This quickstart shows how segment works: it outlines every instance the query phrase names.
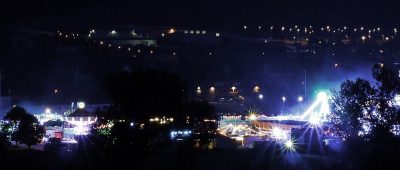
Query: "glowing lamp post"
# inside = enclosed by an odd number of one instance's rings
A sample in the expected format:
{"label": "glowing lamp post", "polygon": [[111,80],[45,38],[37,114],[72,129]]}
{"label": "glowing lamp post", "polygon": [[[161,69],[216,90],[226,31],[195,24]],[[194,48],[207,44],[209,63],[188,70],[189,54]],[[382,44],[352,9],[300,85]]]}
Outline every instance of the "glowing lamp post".
{"label": "glowing lamp post", "polygon": [[196,91],[197,95],[201,95],[202,92],[200,86],[198,86]]}
{"label": "glowing lamp post", "polygon": [[286,98],[284,95],[281,99],[282,101],[282,105],[281,114],[283,114],[284,110],[284,104],[286,100]]}
{"label": "glowing lamp post", "polygon": [[236,93],[237,92],[237,88],[234,86],[231,87],[232,93]]}
{"label": "glowing lamp post", "polygon": [[170,34],[171,34],[175,33],[175,29],[171,28],[168,32]]}
{"label": "glowing lamp post", "polygon": [[303,102],[304,99],[303,96],[298,96],[298,101],[299,103]]}
{"label": "glowing lamp post", "polygon": [[113,30],[109,33],[112,35],[116,35],[118,33],[114,30]]}
{"label": "glowing lamp post", "polygon": [[297,100],[299,104],[299,114],[301,112],[302,108],[302,104],[304,100],[304,97],[302,96],[298,96]]}
{"label": "glowing lamp post", "polygon": [[260,91],[260,87],[259,86],[255,86],[253,89],[254,94],[255,93],[259,93]]}
{"label": "glowing lamp post", "polygon": [[210,87],[210,90],[209,90],[211,94],[215,94],[215,87]]}
{"label": "glowing lamp post", "polygon": [[259,94],[258,97],[261,101],[263,99],[263,95],[261,94]]}

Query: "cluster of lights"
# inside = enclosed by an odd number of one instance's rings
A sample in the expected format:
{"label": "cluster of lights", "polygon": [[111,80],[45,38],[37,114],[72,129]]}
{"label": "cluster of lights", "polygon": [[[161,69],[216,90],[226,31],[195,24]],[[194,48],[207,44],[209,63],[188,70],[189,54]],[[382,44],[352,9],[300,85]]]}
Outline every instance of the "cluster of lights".
{"label": "cluster of lights", "polygon": [[207,31],[205,30],[184,30],[184,34],[203,34],[203,35],[207,33]]}
{"label": "cluster of lights", "polygon": [[[89,126],[93,124],[97,121],[97,117],[92,117],[88,116],[90,117],[67,117],[66,120],[69,123],[73,125],[74,125],[74,134],[79,135],[86,135],[88,134],[90,129]],[[83,102],[77,102],[77,108],[80,109],[85,109],[86,104]]]}
{"label": "cluster of lights", "polygon": [[[95,40],[96,38],[92,36],[95,34],[95,30],[93,29],[94,30],[90,30],[88,35],[85,39],[85,37],[82,38],[87,41],[90,41],[88,40],[92,39],[94,44],[99,44],[99,46],[103,46],[105,45],[109,47],[109,48],[116,47],[116,49],[123,51],[125,48],[128,52],[132,51],[132,48],[130,47],[126,47],[126,48],[120,45],[116,44],[108,43],[104,41],[97,41]],[[73,34],[75,33],[69,34],[65,34],[61,32],[58,31],[58,35],[62,38],[64,38],[68,39],[69,37],[73,37],[73,39],[75,39],[80,35],[78,34]],[[118,36],[118,35],[117,31],[113,30],[109,32],[108,35],[113,37]],[[142,53],[142,50],[138,49],[136,50],[137,54],[136,53],[132,53],[133,57],[137,57],[137,55]],[[137,35],[134,31],[134,30],[130,33],[136,37]],[[149,54],[154,54],[154,50],[149,50]]]}
{"label": "cluster of lights", "polygon": [[216,122],[216,120],[214,119],[205,119],[202,121],[207,122]]}
{"label": "cluster of lights", "polygon": [[173,122],[175,120],[172,118],[161,117],[163,118],[154,117],[156,118],[151,118],[148,120],[152,123],[165,124]]}
{"label": "cluster of lights", "polygon": [[41,125],[42,125],[46,122],[51,120],[54,121],[59,120],[63,121],[64,120],[64,116],[56,113],[52,113],[51,109],[50,108],[46,108],[43,114],[39,114],[34,116],[37,118]]}
{"label": "cluster of lights", "polygon": [[[231,88],[230,86],[230,93],[238,93],[238,88],[236,86],[232,86]],[[262,92],[261,91],[259,86],[255,86],[253,89],[254,94],[255,93],[259,93]],[[212,85],[209,89],[210,94],[211,93],[215,93],[216,92],[216,88],[213,86]],[[197,86],[196,88],[196,92],[197,94],[201,94],[202,92],[201,88],[202,89],[200,86]],[[264,95],[260,94],[258,96],[259,99],[261,99],[264,97],[262,96]]]}
{"label": "cluster of lights", "polygon": [[[394,39],[397,34],[398,30],[397,28],[393,28],[393,31],[389,31],[394,35],[387,35],[381,34],[386,31],[383,31],[380,27],[374,28],[361,27],[349,28],[345,26],[336,28],[333,28],[329,26],[327,26],[316,29],[316,31],[321,31],[321,33],[332,33],[338,35],[342,35],[343,33],[345,39],[349,41],[349,35],[356,33],[360,33],[361,35],[355,39],[361,40],[363,42],[368,39],[372,39],[375,33],[380,33],[378,40],[390,41],[388,40]],[[281,32],[295,33],[296,35],[303,34],[306,36],[310,36],[315,33],[313,26],[309,26],[301,27],[296,25],[292,27],[281,26],[280,29]],[[205,34],[208,32],[205,30],[184,30],[183,32],[186,34]],[[80,35],[78,34],[64,34],[58,30],[58,35],[67,38],[71,35],[74,39]],[[273,26],[268,27],[258,26],[258,30],[262,30],[262,28],[267,28],[268,31],[273,31],[275,27]],[[166,32],[170,34],[173,34],[177,32],[177,30],[173,28],[169,28]],[[113,36],[117,36],[117,30],[113,30],[108,33]],[[93,28],[89,33],[88,37],[90,37],[97,32]],[[294,40],[299,39],[295,36],[289,36]],[[249,28],[246,24],[243,28],[245,31]],[[135,30],[131,31],[132,35],[136,36]],[[220,33],[215,33],[215,37],[220,37]],[[304,38],[305,42],[309,40],[309,38]],[[161,36],[166,36],[163,32]],[[332,45],[336,45],[333,42]]]}
{"label": "cluster of lights", "polygon": [[[341,27],[333,28],[332,27],[328,25],[323,27],[321,27],[318,29],[314,29],[313,26],[307,26],[301,27],[296,25],[292,27],[288,27],[282,26],[277,28],[279,29],[276,30],[283,32],[293,32],[298,34],[303,33],[308,34],[312,34],[316,31],[335,34],[350,33],[358,32],[362,33],[363,32],[368,32],[368,34],[383,32],[385,32],[380,27],[372,28],[362,27],[364,26],[351,28],[345,26]],[[264,27],[267,31],[274,31],[276,27],[272,26],[266,27],[260,25],[256,28],[261,31]],[[393,33],[397,35],[398,30],[397,28],[393,28]],[[248,25],[244,25],[242,30],[246,30],[250,28],[247,26]]]}
{"label": "cluster of lights", "polygon": [[290,132],[284,130],[278,127],[274,127],[272,130],[271,137],[277,140],[280,140],[285,141],[289,139],[289,134]]}
{"label": "cluster of lights", "polygon": [[248,119],[252,121],[257,120],[257,115],[255,114],[250,114],[248,117]]}
{"label": "cluster of lights", "polygon": [[241,115],[235,116],[231,115],[227,116],[223,115],[225,116],[222,116],[222,119],[229,120],[238,120],[242,119],[242,116]]}
{"label": "cluster of lights", "polygon": [[192,131],[188,130],[185,130],[181,131],[171,131],[170,134],[171,139],[183,140],[181,139],[189,136],[192,134]]}

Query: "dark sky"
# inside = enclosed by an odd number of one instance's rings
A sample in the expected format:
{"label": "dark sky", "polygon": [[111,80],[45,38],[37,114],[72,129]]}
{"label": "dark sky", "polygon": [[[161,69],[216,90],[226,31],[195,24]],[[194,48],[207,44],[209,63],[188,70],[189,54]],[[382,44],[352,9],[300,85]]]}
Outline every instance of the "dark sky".
{"label": "dark sky", "polygon": [[136,0],[25,0],[12,0],[1,6],[7,10],[1,10],[8,24],[27,24],[43,26],[75,26],[89,27],[95,25],[100,25],[105,26],[119,24],[135,24],[161,26],[193,26],[204,27],[215,26],[220,27],[241,24],[325,24],[339,24],[372,25],[382,24],[389,25],[395,25],[400,18],[400,13],[396,10],[400,6],[400,2],[393,0],[300,0],[293,1],[285,0],[227,0],[223,1],[213,0],[144,0],[140,1]]}

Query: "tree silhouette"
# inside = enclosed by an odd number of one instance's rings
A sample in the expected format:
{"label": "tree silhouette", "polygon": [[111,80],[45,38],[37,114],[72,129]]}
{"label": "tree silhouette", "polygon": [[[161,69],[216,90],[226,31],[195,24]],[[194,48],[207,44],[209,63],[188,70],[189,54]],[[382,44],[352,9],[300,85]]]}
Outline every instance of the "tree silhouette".
{"label": "tree silhouette", "polygon": [[376,127],[382,129],[382,131],[389,131],[393,125],[400,123],[400,109],[398,105],[398,101],[395,100],[396,95],[400,95],[400,79],[398,73],[394,69],[387,67],[382,67],[376,64],[373,68],[373,77],[378,81],[379,87],[378,86],[377,100],[379,107],[377,107],[377,111],[382,118],[375,124]]}
{"label": "tree silhouette", "polygon": [[[339,91],[333,90],[333,94],[331,102],[331,122],[338,132],[339,136],[346,139],[344,147],[343,159],[351,163],[353,168],[358,169],[396,169],[398,165],[396,161],[399,150],[400,141],[398,137],[394,137],[393,128],[394,125],[399,125],[400,108],[398,96],[400,91],[400,80],[396,71],[391,68],[377,65],[373,67],[373,76],[376,81],[374,87],[369,81],[362,79],[358,79],[354,81],[347,80],[342,83]],[[399,134],[399,130],[395,133]]]}
{"label": "tree silhouette", "polygon": [[367,119],[368,115],[371,115],[373,111],[370,107],[374,106],[374,98],[376,91],[367,80],[362,79],[358,79],[354,81],[347,80],[342,83],[340,87],[340,91],[333,91],[331,106],[332,113],[330,116],[331,121],[337,130],[339,135],[343,138],[353,137],[357,137],[359,133],[362,129],[362,123],[361,119]]}
{"label": "tree silhouette", "polygon": [[13,123],[13,129],[14,129],[11,135],[12,136],[12,140],[15,140],[17,144],[22,143],[27,144],[27,145],[30,149],[32,145],[39,143],[42,139],[45,132],[44,126],[40,126],[38,120],[32,115],[28,113],[27,113],[25,109],[21,107],[14,107],[6,114],[5,118]]}
{"label": "tree silhouette", "polygon": [[396,98],[400,91],[400,79],[393,69],[380,66],[373,66],[373,76],[377,82],[375,87],[368,81],[360,78],[355,80],[356,81],[347,80],[342,83],[339,91],[333,90],[332,93],[331,107],[332,113],[330,116],[331,122],[338,131],[339,136],[343,138],[363,136],[368,139],[375,138],[389,137],[393,135],[390,131],[394,125],[398,125],[400,122],[400,107]]}
{"label": "tree silhouette", "polygon": [[23,116],[24,116],[28,113],[27,112],[24,108],[17,106],[14,107],[8,112],[4,118],[5,119],[11,121],[12,123],[16,123],[16,122],[21,120]]}

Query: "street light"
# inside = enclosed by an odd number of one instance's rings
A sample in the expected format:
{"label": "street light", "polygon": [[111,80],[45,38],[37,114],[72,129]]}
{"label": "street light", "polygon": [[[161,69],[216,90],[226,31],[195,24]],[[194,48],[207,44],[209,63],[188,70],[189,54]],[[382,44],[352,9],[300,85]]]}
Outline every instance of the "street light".
{"label": "street light", "polygon": [[259,93],[260,91],[260,87],[259,86],[255,86],[253,89],[254,94],[255,93]]}
{"label": "street light", "polygon": [[364,43],[366,39],[365,35],[364,37],[363,35],[361,38],[363,42]]}
{"label": "street light", "polygon": [[200,86],[198,86],[196,92],[198,93],[196,94],[201,94],[201,90]]}
{"label": "street light", "polygon": [[260,93],[258,97],[261,101],[263,99],[263,95],[261,94]]}
{"label": "street light", "polygon": [[237,88],[234,86],[231,87],[232,93],[235,93]]}
{"label": "street light", "polygon": [[304,99],[303,96],[298,96],[298,102],[301,102],[299,103],[303,102]]}
{"label": "street light", "polygon": [[210,87],[210,93],[214,94],[215,92],[215,87]]}
{"label": "street light", "polygon": [[299,114],[301,112],[302,108],[302,102],[304,101],[304,97],[302,96],[298,96],[297,100],[299,105]]}
{"label": "street light", "polygon": [[284,110],[285,109],[284,104],[286,100],[286,97],[284,96],[281,98],[282,102],[281,114],[283,114]]}

